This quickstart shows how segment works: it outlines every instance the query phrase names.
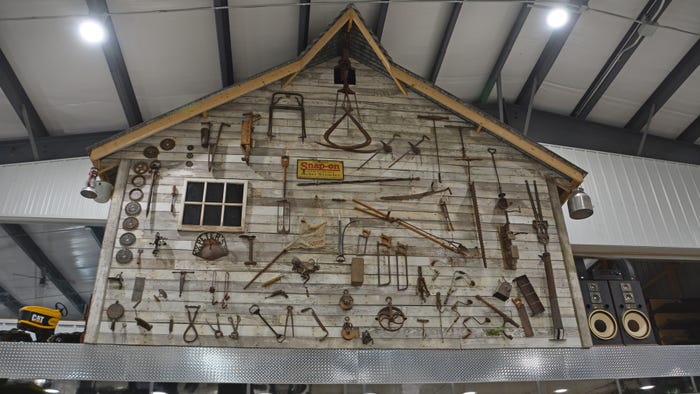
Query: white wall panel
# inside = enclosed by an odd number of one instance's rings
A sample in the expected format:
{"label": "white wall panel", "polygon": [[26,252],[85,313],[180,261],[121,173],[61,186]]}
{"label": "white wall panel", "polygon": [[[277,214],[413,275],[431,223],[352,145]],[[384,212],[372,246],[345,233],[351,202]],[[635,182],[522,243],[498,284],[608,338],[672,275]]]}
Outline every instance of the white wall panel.
{"label": "white wall panel", "polygon": [[567,226],[573,248],[599,246],[603,250],[611,251],[615,249],[630,251],[636,249],[653,255],[651,248],[661,248],[667,255],[697,255],[700,250],[700,166],[594,151],[559,146],[547,145],[552,150],[589,172],[582,186],[591,197],[594,205],[594,216],[584,220],[572,220],[567,217]]}
{"label": "white wall panel", "polygon": [[0,167],[0,221],[24,222],[31,221],[49,221],[79,223],[105,223],[108,215],[109,203],[99,204],[80,196],[79,191],[85,184],[89,170],[92,165],[88,158],[68,159],[4,165]]}

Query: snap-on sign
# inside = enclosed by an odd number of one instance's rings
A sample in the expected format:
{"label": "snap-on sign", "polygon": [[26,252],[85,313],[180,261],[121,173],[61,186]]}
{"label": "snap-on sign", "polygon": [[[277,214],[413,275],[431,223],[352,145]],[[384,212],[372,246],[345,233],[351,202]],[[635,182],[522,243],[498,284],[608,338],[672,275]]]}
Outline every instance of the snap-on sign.
{"label": "snap-on sign", "polygon": [[311,160],[299,159],[297,162],[297,179],[310,179],[333,180],[344,180],[344,167],[342,161],[320,160]]}

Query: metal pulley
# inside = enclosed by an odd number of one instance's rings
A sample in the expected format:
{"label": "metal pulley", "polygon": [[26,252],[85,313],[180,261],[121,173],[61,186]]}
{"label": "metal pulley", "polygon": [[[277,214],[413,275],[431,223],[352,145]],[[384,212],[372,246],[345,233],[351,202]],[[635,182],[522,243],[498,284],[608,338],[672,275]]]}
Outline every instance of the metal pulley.
{"label": "metal pulley", "polygon": [[590,196],[584,192],[582,186],[577,188],[573,189],[572,193],[567,202],[567,206],[569,211],[569,216],[573,219],[577,220],[584,219],[590,217],[593,213],[593,207]]}

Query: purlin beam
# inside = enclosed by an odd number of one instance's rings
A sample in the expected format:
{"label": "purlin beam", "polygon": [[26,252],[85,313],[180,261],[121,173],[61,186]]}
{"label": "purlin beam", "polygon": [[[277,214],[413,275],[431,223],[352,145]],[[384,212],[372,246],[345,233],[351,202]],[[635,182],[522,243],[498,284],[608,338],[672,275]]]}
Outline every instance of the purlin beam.
{"label": "purlin beam", "polygon": [[[43,160],[50,160],[77,157],[83,157],[88,156],[87,147],[108,139],[120,132],[117,131],[75,134],[63,136],[54,136],[38,138],[35,141],[39,154]],[[5,164],[34,161],[31,145],[28,139],[0,141],[0,164]]]}
{"label": "purlin beam", "polygon": [[24,125],[29,135],[35,139],[48,136],[47,130],[45,126],[11,66],[1,49],[0,51],[0,87],[11,104],[17,115]]}
{"label": "purlin beam", "polygon": [[523,4],[509,33],[502,47],[498,57],[483,88],[479,101],[483,104],[487,102],[493,88],[505,64],[517,38],[529,14],[532,7],[528,4]]}
{"label": "purlin beam", "polygon": [[102,21],[106,32],[107,39],[102,45],[106,60],[111,73],[114,84],[129,126],[132,127],[143,122],[142,115],[133,88],[128,72],[111,18],[108,13],[108,8],[105,0],[86,0],[90,15],[95,17]]}
{"label": "purlin beam", "polygon": [[463,5],[463,1],[459,1],[454,3],[453,2],[448,22],[445,28],[439,50],[436,55],[430,77],[430,82],[434,83],[436,82],[453,33]]}
{"label": "purlin beam", "polygon": [[[561,50],[565,44],[575,25],[580,16],[580,12],[573,12],[566,25],[552,32],[547,42],[529,76],[526,82],[522,88],[516,100],[516,104],[527,106],[534,88],[535,95],[541,85],[545,80],[547,75],[554,64]],[[569,2],[573,5],[587,4],[587,0],[573,0]]]}
{"label": "purlin beam", "polygon": [[666,77],[634,115],[628,122],[625,127],[632,130],[639,131],[644,127],[650,115],[653,116],[667,101],[697,68],[700,64],[700,38]]}
{"label": "purlin beam", "polygon": [[310,0],[299,0],[299,14],[298,37],[298,45],[297,54],[301,54],[305,50],[308,45],[309,30],[310,12]]}
{"label": "purlin beam", "polygon": [[23,306],[21,302],[14,297],[13,295],[0,285],[0,303],[4,305],[7,309],[13,312],[18,312],[21,307]]}
{"label": "purlin beam", "polygon": [[214,0],[214,11],[217,39],[219,58],[222,86],[227,87],[234,84],[234,78],[230,29],[230,24],[228,8],[228,0]]}
{"label": "purlin beam", "polygon": [[385,1],[387,2],[382,2],[379,6],[378,17],[375,26],[374,33],[377,38],[377,41],[381,41],[382,36],[385,24],[388,11],[389,4],[389,0]]}
{"label": "purlin beam", "polygon": [[56,266],[44,253],[20,224],[1,223],[0,225],[8,235],[38,267],[43,270],[54,285],[68,300],[76,306],[81,313],[84,310],[86,303],[80,295]]}
{"label": "purlin beam", "polygon": [[677,137],[677,140],[682,141],[693,143],[700,138],[700,115]]}
{"label": "purlin beam", "polygon": [[[638,32],[642,26],[640,23],[634,22],[590,85],[573,110],[570,116],[580,119],[586,119],[597,103],[604,94],[644,39],[645,37]],[[649,0],[638,16],[636,20],[641,21],[647,21],[652,24],[657,22],[659,18],[671,2],[673,0]]]}

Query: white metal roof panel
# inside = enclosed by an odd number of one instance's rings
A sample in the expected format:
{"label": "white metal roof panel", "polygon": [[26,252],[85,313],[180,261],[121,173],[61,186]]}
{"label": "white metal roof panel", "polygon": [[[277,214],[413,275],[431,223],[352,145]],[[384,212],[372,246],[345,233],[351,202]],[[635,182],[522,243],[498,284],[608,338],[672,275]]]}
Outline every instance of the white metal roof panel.
{"label": "white metal roof panel", "polygon": [[429,3],[390,3],[387,14],[386,22],[382,38],[382,44],[396,63],[423,77],[428,77],[431,72],[436,53],[439,49],[452,5],[448,3]]}
{"label": "white metal roof panel", "polygon": [[[341,11],[346,8],[348,2],[343,0],[332,0],[321,3],[316,3],[312,0],[309,21],[309,45],[331,23],[332,23]],[[378,14],[379,6],[375,4],[361,3],[355,4],[369,30],[373,32]]]}
{"label": "white metal roof panel", "polygon": [[[295,58],[296,54],[299,13],[297,6],[284,6],[290,2],[286,0],[268,0],[265,4],[280,5],[263,8],[236,8],[229,11],[234,72],[234,77],[236,81],[244,80],[263,71]],[[257,2],[253,0],[229,0],[229,6],[254,6]]]}
{"label": "white metal roof panel", "polygon": [[27,133],[23,124],[14,109],[5,95],[0,90],[0,140],[9,139],[27,138]]}
{"label": "white metal roof panel", "polygon": [[221,88],[221,83],[214,15],[212,9],[183,13],[179,12],[121,15],[113,16],[113,20],[127,68],[144,120],[154,117]]}
{"label": "white metal roof panel", "polygon": [[482,88],[496,60],[521,7],[520,3],[471,3],[467,2],[463,5],[445,56],[437,81],[437,85],[458,97],[467,101],[473,101],[479,98]]}

